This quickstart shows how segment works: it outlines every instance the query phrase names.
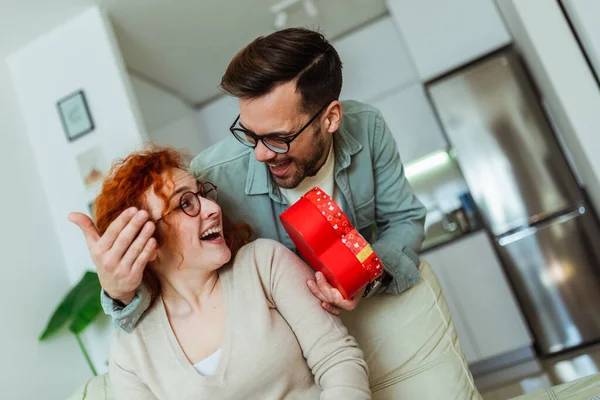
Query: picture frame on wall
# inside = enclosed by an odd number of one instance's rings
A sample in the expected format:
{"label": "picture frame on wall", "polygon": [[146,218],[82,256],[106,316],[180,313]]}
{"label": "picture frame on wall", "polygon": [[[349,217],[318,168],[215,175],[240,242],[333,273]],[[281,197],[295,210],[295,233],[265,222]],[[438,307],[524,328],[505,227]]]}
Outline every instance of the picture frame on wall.
{"label": "picture frame on wall", "polygon": [[102,151],[99,146],[94,146],[77,155],[76,159],[82,182],[86,190],[91,190],[94,198],[101,186],[106,174],[106,162]]}
{"label": "picture frame on wall", "polygon": [[73,141],[93,131],[94,129],[94,122],[83,90],[79,90],[58,101],[57,106],[61,121],[68,140]]}

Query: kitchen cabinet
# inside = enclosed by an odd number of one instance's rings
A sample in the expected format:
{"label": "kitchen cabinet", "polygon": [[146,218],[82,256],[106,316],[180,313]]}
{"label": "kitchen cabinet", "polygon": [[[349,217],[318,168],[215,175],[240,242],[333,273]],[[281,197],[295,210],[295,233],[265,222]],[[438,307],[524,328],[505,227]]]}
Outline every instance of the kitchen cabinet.
{"label": "kitchen cabinet", "polygon": [[417,83],[403,89],[390,93],[386,96],[370,103],[375,107],[379,108],[393,135],[396,140],[403,163],[406,164],[439,150],[447,149],[448,145],[434,112],[421,84]]}
{"label": "kitchen cabinet", "polygon": [[399,30],[404,40],[421,78],[425,81],[437,76],[510,43],[511,38],[495,5],[493,0],[387,0],[388,7]]}
{"label": "kitchen cabinet", "polygon": [[481,231],[438,249],[423,254],[423,258],[429,262],[436,273],[448,304],[463,349],[470,364],[489,359],[520,349],[531,347],[532,339],[520,310],[504,275],[502,268],[487,234]]}
{"label": "kitchen cabinet", "polygon": [[418,81],[418,77],[397,30],[390,17],[385,17],[355,31],[333,42],[334,46],[339,53],[343,66],[343,83],[341,99],[351,99],[369,103],[374,99],[391,89],[397,88]]}

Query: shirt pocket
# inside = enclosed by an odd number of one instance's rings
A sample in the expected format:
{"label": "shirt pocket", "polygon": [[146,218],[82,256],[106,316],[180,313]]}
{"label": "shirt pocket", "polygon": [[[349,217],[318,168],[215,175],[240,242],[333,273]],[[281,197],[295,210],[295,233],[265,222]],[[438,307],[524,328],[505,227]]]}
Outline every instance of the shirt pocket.
{"label": "shirt pocket", "polygon": [[355,228],[366,238],[371,236],[369,233],[366,237],[362,232],[371,232],[375,221],[375,199],[374,195],[371,199],[359,206],[355,210],[356,220],[356,224]]}

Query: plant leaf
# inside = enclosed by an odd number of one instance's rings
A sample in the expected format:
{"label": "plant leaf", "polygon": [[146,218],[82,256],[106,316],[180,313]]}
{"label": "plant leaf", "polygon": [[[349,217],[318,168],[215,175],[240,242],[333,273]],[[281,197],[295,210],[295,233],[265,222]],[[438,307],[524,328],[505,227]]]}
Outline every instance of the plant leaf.
{"label": "plant leaf", "polygon": [[73,292],[71,291],[62,301],[54,312],[43,332],[39,337],[39,341],[45,340],[54,334],[61,329],[64,324],[70,319],[72,310],[73,299]]}
{"label": "plant leaf", "polygon": [[70,331],[75,334],[79,334],[101,313],[102,309],[100,301],[100,296],[101,286],[97,274],[94,272],[87,272],[80,282],[80,290],[75,300],[72,312],[72,321],[69,327]]}
{"label": "plant leaf", "polygon": [[[97,286],[99,289],[100,285],[96,272],[87,271],[80,281],[68,292],[54,312],[44,330],[40,336],[39,341],[46,340],[60,330],[68,321],[72,319],[76,310],[79,298],[90,290],[91,284],[95,279],[98,282]],[[96,293],[98,300],[98,304],[100,305],[99,295],[98,295],[100,288]]]}

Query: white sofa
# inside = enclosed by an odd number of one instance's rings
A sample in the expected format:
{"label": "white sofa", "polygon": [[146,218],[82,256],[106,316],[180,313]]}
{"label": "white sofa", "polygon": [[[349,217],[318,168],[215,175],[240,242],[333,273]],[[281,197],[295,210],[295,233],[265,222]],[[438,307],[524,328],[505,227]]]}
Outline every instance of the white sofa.
{"label": "white sofa", "polygon": [[80,388],[66,400],[115,400],[115,398],[111,392],[107,373],[102,375],[98,376],[91,379],[84,385]]}
{"label": "white sofa", "polygon": [[555,386],[551,388],[539,390],[525,395],[514,398],[513,400],[568,400],[600,400],[600,374],[597,374],[586,377],[567,383]]}
{"label": "white sofa", "polygon": [[[516,400],[600,400],[600,373],[568,383],[530,393],[513,399]],[[115,400],[110,388],[107,375],[101,375],[94,378],[89,381],[70,397],[66,400]]]}

